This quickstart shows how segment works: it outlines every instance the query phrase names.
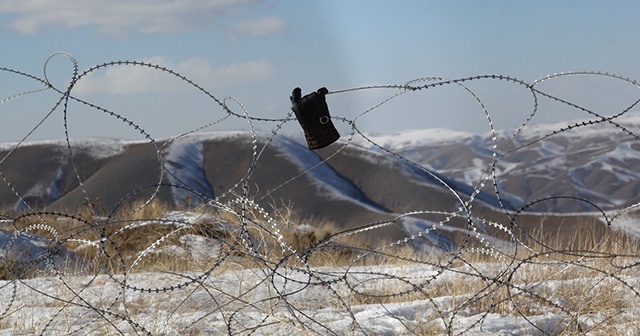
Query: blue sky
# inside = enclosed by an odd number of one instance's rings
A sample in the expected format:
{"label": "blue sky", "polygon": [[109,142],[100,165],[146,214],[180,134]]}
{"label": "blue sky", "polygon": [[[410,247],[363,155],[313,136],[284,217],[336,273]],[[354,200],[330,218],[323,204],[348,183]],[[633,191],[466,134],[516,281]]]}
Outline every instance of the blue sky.
{"label": "blue sky", "polygon": [[[159,0],[127,1],[75,0],[3,0],[0,4],[0,66],[43,78],[43,65],[50,54],[62,50],[76,58],[80,72],[100,63],[121,60],[145,61],[165,66],[190,78],[220,99],[231,95],[241,102],[253,117],[282,118],[290,111],[288,98],[293,87],[300,86],[305,93],[324,86],[333,91],[371,85],[400,85],[420,77],[456,78],[489,74],[513,76],[528,82],[553,73],[585,70],[604,71],[640,80],[640,69],[637,65],[640,46],[640,3],[633,1],[329,1],[189,0],[181,1]],[[225,115],[213,100],[164,73],[131,66],[104,68],[80,79],[71,94],[112,111],[140,125],[154,138],[175,135],[214,121]],[[451,85],[403,95],[357,119],[357,127],[365,132],[390,133],[405,129],[446,128],[477,132],[490,130],[480,105],[461,87]],[[538,88],[604,114],[612,114],[634,102],[640,92],[633,86],[601,76],[563,77],[543,84]],[[517,127],[533,109],[532,95],[522,87],[506,81],[478,80],[466,84],[486,106],[497,128]],[[54,106],[59,95],[50,90],[12,99],[0,104],[0,141],[22,139]],[[68,106],[67,120],[70,136],[99,136],[136,139],[142,137],[135,129],[100,111],[73,103]],[[331,95],[327,98],[332,115],[353,119],[400,90],[370,89]],[[39,82],[4,71],[0,73],[0,101],[17,93],[43,87]],[[587,117],[550,101],[539,101],[540,110],[532,121],[539,123]],[[72,63],[60,55],[50,60],[46,75],[55,86],[64,88],[73,73]],[[58,138],[64,136],[62,107],[58,107],[29,138]],[[247,129],[246,122],[238,118],[228,118],[211,129]],[[276,123],[257,122],[255,127],[271,131]],[[286,131],[298,132],[296,123],[287,123]],[[338,122],[342,133],[349,127]]]}

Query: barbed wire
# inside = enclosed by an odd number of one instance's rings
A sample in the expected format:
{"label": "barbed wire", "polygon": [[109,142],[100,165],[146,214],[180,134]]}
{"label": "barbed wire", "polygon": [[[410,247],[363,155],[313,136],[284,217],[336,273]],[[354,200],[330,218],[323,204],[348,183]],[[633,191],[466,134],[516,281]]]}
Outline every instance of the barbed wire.
{"label": "barbed wire", "polygon": [[[538,88],[540,84],[572,75],[614,79],[640,89],[638,81],[622,76],[594,70],[548,75],[530,83],[511,76],[489,74],[453,79],[434,77],[418,78],[399,85],[374,85],[331,91],[329,95],[384,89],[397,91],[353,118],[334,116],[332,120],[346,124],[350,131],[329,155],[255,197],[251,191],[255,171],[268,160],[267,151],[293,116],[292,111],[280,118],[257,118],[234,97],[221,99],[186,76],[158,64],[136,61],[110,61],[80,71],[77,60],[65,52],[51,54],[43,66],[43,78],[0,66],[0,70],[35,82],[40,88],[8,95],[0,104],[49,90],[59,95],[56,103],[35,126],[0,158],[0,178],[25,208],[21,213],[3,212],[0,221],[9,237],[0,248],[0,328],[36,334],[212,334],[247,335],[260,334],[375,335],[380,327],[363,316],[363,308],[373,306],[383,310],[376,318],[401,327],[387,333],[465,335],[483,329],[495,313],[519,318],[529,331],[545,334],[580,333],[634,316],[639,297],[638,255],[633,249],[637,237],[611,229],[613,223],[639,206],[635,204],[612,212],[603,210],[595,200],[578,196],[550,195],[514,207],[504,198],[497,166],[509,157],[559,134],[604,124],[638,141],[638,135],[618,120],[640,104],[640,97],[623,109],[604,115]],[[269,209],[263,205],[277,193],[352,148],[363,148],[356,139],[385,157],[425,175],[452,198],[456,210],[426,208],[389,214],[389,218],[337,229],[298,247],[286,237],[303,232],[285,222],[292,220],[278,214],[278,206]],[[400,96],[426,92],[440,86],[456,87],[472,97],[488,123],[490,160],[466,195],[449,179],[395,149],[385,147],[358,127],[359,119]],[[123,115],[73,95],[75,86],[94,72],[112,67],[143,67],[179,79],[211,101],[224,115],[216,120],[166,140],[154,139],[146,129]],[[156,183],[132,190],[103,215],[83,179],[67,124],[71,100],[116,120],[140,134],[151,145],[158,165]],[[66,152],[87,213],[44,210],[30,204],[2,168],[57,109],[62,109]],[[168,168],[166,150],[174,143],[231,118],[241,119],[249,126],[250,165],[240,180],[215,197],[187,187],[179,174]],[[540,203],[572,200],[588,205],[605,225],[587,245],[556,246],[540,225],[532,231],[521,219]],[[469,83],[492,79],[527,89],[533,100],[526,121],[500,141],[490,112],[479,94],[469,87]],[[514,142],[538,112],[540,98],[549,99],[586,115],[590,119],[564,126],[515,146]],[[399,241],[371,240],[373,230],[399,227],[405,218],[438,218],[419,231],[407,232]],[[177,211],[145,214],[167,189],[190,193],[192,202]],[[49,61],[60,56],[72,63],[71,79],[66,87],[57,87],[49,81]],[[12,322],[38,300],[49,306],[42,319],[21,327]],[[603,305],[603,312],[593,312],[591,302],[581,302],[581,296],[597,302],[606,290],[621,292],[628,304]],[[502,216],[484,217],[479,200],[487,185],[497,199],[496,213]],[[203,259],[196,248],[180,240],[190,235],[216,242]],[[447,250],[428,238],[452,231],[460,234],[458,245]],[[163,268],[161,256],[172,251],[183,267]],[[37,239],[46,247],[36,253],[25,247],[28,239]],[[255,123],[269,123],[270,131],[266,137],[260,137]],[[454,279],[468,288],[464,292],[446,291]],[[313,259],[319,256],[341,260],[330,267]],[[395,303],[421,311],[411,318]],[[559,320],[551,322],[540,317],[554,313]],[[126,243],[129,235],[149,240]],[[71,250],[80,255],[72,266]],[[637,330],[639,321],[631,319],[628,324]],[[329,317],[338,311],[344,322]],[[142,311],[152,315],[155,308],[157,318],[146,318]],[[143,202],[127,208],[144,194]],[[577,293],[559,293],[561,287]],[[551,213],[536,217],[542,222]],[[401,272],[402,266],[415,272]]]}

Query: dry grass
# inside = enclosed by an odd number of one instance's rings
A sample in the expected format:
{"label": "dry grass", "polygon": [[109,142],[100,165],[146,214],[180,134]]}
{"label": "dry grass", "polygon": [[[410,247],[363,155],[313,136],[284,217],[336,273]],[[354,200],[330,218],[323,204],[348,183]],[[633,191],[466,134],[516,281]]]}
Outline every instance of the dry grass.
{"label": "dry grass", "polygon": [[[545,326],[545,330],[551,330],[553,335],[616,334],[626,330],[640,331],[640,318],[634,313],[640,302],[640,298],[633,288],[636,284],[632,279],[639,276],[636,265],[640,241],[632,235],[620,231],[608,230],[605,235],[588,231],[576,232],[574,237],[550,236],[541,230],[531,234],[531,239],[545,243],[535,247],[540,250],[523,250],[505,260],[500,261],[488,254],[465,252],[454,255],[433,256],[425,261],[443,267],[442,276],[411,281],[383,279],[363,290],[353,292],[349,299],[349,304],[387,304],[447,297],[450,301],[440,308],[446,307],[447,317],[451,314],[463,316],[490,313],[517,317],[522,316],[542,316],[551,312],[566,318],[551,326]],[[426,331],[414,331],[418,335],[441,334],[442,324],[428,319]],[[388,258],[399,264],[411,265],[415,251],[395,251],[405,258]]]}
{"label": "dry grass", "polygon": [[[349,264],[359,251],[355,247],[365,245],[354,236],[331,244],[325,244],[317,250],[316,245],[339,230],[334,224],[326,221],[305,221],[304,229],[300,229],[301,218],[289,208],[284,208],[271,216],[249,207],[242,218],[240,206],[220,210],[195,222],[187,222],[166,218],[171,209],[168,205],[156,201],[126,205],[107,218],[94,216],[95,208],[99,206],[99,199],[85,204],[71,215],[57,213],[15,214],[13,223],[4,229],[45,237],[52,240],[62,242],[61,247],[74,252],[80,257],[90,261],[90,272],[107,272],[111,273],[161,271],[165,272],[206,270],[214,266],[221,270],[265,266],[265,262],[272,265],[286,259],[285,264],[293,266],[303,263],[314,265],[328,265]],[[182,239],[188,235],[202,237],[219,242],[219,250],[206,261],[192,257],[194,253],[193,246],[186,246]],[[21,273],[20,278],[38,276],[42,272]],[[16,278],[9,275],[5,264],[0,274],[4,278]],[[184,254],[176,255],[181,249]],[[260,253],[258,259],[254,252]]]}
{"label": "dry grass", "polygon": [[[162,251],[162,246],[183,246],[180,238],[186,235],[196,235],[220,241],[222,249],[219,254],[232,255],[234,265],[256,266],[254,252],[258,252],[262,258],[277,262],[285,258],[292,265],[302,262],[314,266],[337,266],[352,265],[355,259],[360,265],[379,264],[401,264],[427,262],[454,267],[459,267],[469,263],[496,262],[495,255],[462,252],[454,257],[440,253],[425,255],[406,245],[369,251],[371,244],[354,235],[327,243],[328,238],[339,232],[338,226],[333,223],[321,220],[305,218],[288,207],[281,207],[275,213],[268,215],[251,207],[245,207],[244,219],[240,216],[241,210],[239,206],[222,210],[195,223],[173,223],[165,218],[170,209],[168,205],[156,201],[126,205],[106,220],[93,217],[94,208],[99,207],[99,200],[88,203],[73,215],[51,214],[39,214],[19,216],[10,229],[51,238],[56,234],[63,247],[91,260],[108,259],[109,271],[125,272],[137,258],[136,271],[180,270],[207,267]],[[636,238],[619,231],[606,230],[605,235],[591,230],[579,230],[572,236],[550,235],[542,224],[523,241],[529,248],[519,247],[515,259],[535,263],[545,261],[562,262],[578,261],[587,258],[604,258],[614,255],[633,255],[640,245]],[[97,246],[85,243],[101,241]],[[513,258],[512,252],[507,252],[506,258]],[[380,241],[378,247],[387,243]]]}
{"label": "dry grass", "polygon": [[[216,273],[252,268],[272,267],[275,263],[292,267],[307,266],[344,267],[358,265],[390,265],[423,267],[425,262],[441,272],[436,276],[417,279],[394,278],[382,272],[372,279],[363,279],[360,287],[342,298],[348,305],[383,304],[432,300],[436,298],[447,298],[438,307],[440,315],[428,309],[421,319],[407,322],[406,328],[412,335],[444,334],[450,316],[472,316],[476,314],[491,313],[510,316],[541,316],[550,312],[566,317],[563,321],[546,328],[556,335],[598,334],[619,333],[622,329],[639,330],[640,320],[633,312],[640,302],[631,279],[638,276],[636,266],[640,242],[634,236],[615,230],[597,231],[581,230],[570,236],[551,235],[542,227],[531,233],[525,242],[530,249],[521,247],[516,251],[503,251],[502,258],[472,250],[449,254],[441,253],[425,254],[405,245],[367,251],[367,243],[353,236],[325,244],[338,231],[337,225],[325,221],[305,219],[287,207],[270,215],[250,207],[245,208],[244,219],[240,215],[240,209],[227,208],[188,225],[167,220],[168,206],[153,202],[143,206],[136,204],[124,208],[107,220],[91,218],[90,210],[70,216],[47,214],[18,217],[11,229],[49,237],[57,234],[65,247],[92,261],[92,273],[201,271],[215,268]],[[182,239],[187,235],[202,237],[219,243],[217,252],[203,259]],[[40,273],[16,269],[11,263],[0,263],[0,279],[36,276]],[[82,241],[98,241],[107,238],[95,247]],[[175,254],[181,247],[182,255]]]}

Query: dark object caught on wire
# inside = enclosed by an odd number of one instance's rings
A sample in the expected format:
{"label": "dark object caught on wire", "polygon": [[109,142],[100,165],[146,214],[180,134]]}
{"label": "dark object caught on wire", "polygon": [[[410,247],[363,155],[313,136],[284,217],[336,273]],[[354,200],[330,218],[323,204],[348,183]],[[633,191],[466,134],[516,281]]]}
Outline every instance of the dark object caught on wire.
{"label": "dark object caught on wire", "polygon": [[327,146],[338,140],[340,136],[333,124],[331,118],[326,101],[325,96],[329,91],[324,87],[302,97],[300,87],[295,87],[290,98],[292,105],[292,109],[295,113],[296,117],[303,129],[309,149],[319,149]]}

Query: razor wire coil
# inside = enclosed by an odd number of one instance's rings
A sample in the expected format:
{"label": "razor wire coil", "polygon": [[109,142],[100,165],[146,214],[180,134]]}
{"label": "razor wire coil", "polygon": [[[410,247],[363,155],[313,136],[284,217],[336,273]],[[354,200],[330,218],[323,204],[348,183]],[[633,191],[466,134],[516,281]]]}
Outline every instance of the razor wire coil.
{"label": "razor wire coil", "polygon": [[[42,88],[12,94],[0,100],[0,105],[49,90],[59,93],[58,100],[42,119],[0,159],[0,174],[5,184],[27,209],[23,214],[2,213],[1,221],[13,230],[0,260],[8,271],[7,280],[0,284],[0,292],[8,297],[0,306],[0,324],[21,309],[20,288],[63,304],[38,330],[39,335],[51,333],[59,321],[77,306],[92,316],[72,333],[84,333],[99,325],[119,334],[135,333],[152,334],[148,321],[137,320],[128,298],[143,295],[182,295],[185,306],[192,296],[203,295],[214,303],[205,309],[204,315],[181,327],[184,332],[213,316],[220,316],[229,335],[259,333],[276,325],[309,334],[340,334],[299,304],[295,297],[319,290],[351,319],[351,334],[369,334],[369,330],[354,311],[354,297],[365,302],[398,301],[413,296],[426,300],[436,316],[445,326],[445,333],[463,335],[482,325],[493,310],[508,303],[534,329],[544,334],[548,331],[532,319],[526,310],[545,307],[577,321],[580,317],[570,306],[546,296],[542,285],[523,285],[515,279],[529,267],[560,267],[554,277],[574,267],[596,273],[594,289],[608,281],[618,284],[635,299],[640,298],[638,286],[625,272],[637,271],[637,254],[621,254],[575,249],[557,250],[520,226],[519,218],[539,203],[569,199],[585,203],[595,210],[609,227],[618,218],[636,208],[636,204],[612,213],[602,210],[594,201],[579,197],[553,196],[537,199],[510,210],[503,199],[496,166],[505,158],[558,134],[604,124],[640,141],[639,134],[617,122],[618,118],[631,112],[640,102],[640,98],[620,111],[607,116],[539,89],[539,84],[568,76],[591,76],[613,79],[640,88],[638,81],[623,76],[597,71],[566,72],[543,77],[530,83],[515,77],[491,74],[449,79],[438,77],[417,78],[402,84],[364,86],[331,91],[328,95],[341,95],[359,91],[387,89],[397,91],[354,118],[332,117],[349,126],[351,131],[333,153],[320,162],[304,169],[254,200],[250,190],[253,174],[260,165],[268,147],[279,135],[284,125],[292,120],[292,111],[279,118],[254,117],[235,97],[220,98],[182,74],[160,65],[147,62],[123,60],[105,62],[80,71],[76,59],[62,51],[49,56],[44,65],[42,78],[12,69],[0,68],[0,73],[5,72],[32,80]],[[74,101],[115,119],[137,132],[152,146],[159,168],[156,184],[131,191],[103,218],[90,205],[87,219],[72,213],[41,210],[29,205],[24,196],[2,171],[2,166],[58,108],[62,109],[67,154],[84,201],[91,205],[92,200],[78,168],[67,125],[68,101]],[[354,144],[357,137],[382,154],[407,165],[437,181],[459,204],[456,211],[418,210],[399,213],[387,220],[368,222],[321,237],[311,246],[298,248],[285,241],[286,229],[263,203],[277,191],[308,175]],[[442,86],[458,87],[471,96],[482,110],[490,129],[491,160],[466,198],[437,174],[399,153],[378,144],[357,127],[359,118],[401,96],[430,90]],[[111,67],[143,67],[177,78],[204,95],[223,111],[223,117],[172,138],[162,144],[139,125],[123,115],[74,96],[74,86],[92,73]],[[220,195],[209,197],[180,183],[180,177],[167,169],[164,150],[174,142],[229,119],[235,118],[245,121],[249,127],[250,163],[243,177]],[[157,251],[183,235],[198,229],[212,231],[219,244],[218,253],[195,274],[167,271],[167,283],[151,287],[136,283],[137,269],[146,262],[153,263]],[[532,96],[532,109],[522,124],[499,146],[491,114],[478,94],[466,84],[483,80],[495,80],[525,88]],[[167,215],[129,220],[121,218],[117,212],[139,193],[151,188],[151,195],[128,213],[135,214],[150,206],[163,188],[182,189],[200,201],[182,213],[215,214],[208,223]],[[586,114],[590,119],[571,124],[504,152],[506,145],[525,129],[539,108],[538,101],[542,96]],[[345,239],[362,236],[373,230],[395,226],[403,219],[421,215],[442,216],[433,225],[395,241],[377,246],[349,246],[340,242]],[[458,250],[443,252],[439,261],[433,261],[418,255],[408,256],[397,253],[397,248],[413,248],[458,219],[466,222]],[[434,296],[439,282],[452,273],[482,284],[452,307],[438,303]],[[359,270],[368,259],[377,257],[430,267],[434,274],[417,276],[395,275],[391,271]],[[256,278],[256,284],[239,290],[238,294],[227,293],[215,283],[216,276],[228,266],[241,264],[251,270],[246,276]],[[158,223],[170,228],[148,243],[133,257],[124,255],[125,251],[115,241],[129,232],[154,228]],[[477,198],[486,186],[491,187],[508,222],[504,223],[476,216]],[[72,75],[67,87],[56,87],[48,79],[48,63],[55,57],[64,57],[72,64]],[[310,257],[328,251],[353,251],[352,261],[341,269],[328,269],[314,265]],[[11,255],[25,238],[33,237],[36,233],[50,242],[44,253],[21,260]],[[35,270],[35,274],[52,275],[70,296],[63,297],[48,293],[46,288],[34,288],[21,278]],[[60,260],[64,246],[75,246],[93,251],[95,258],[71,271]],[[103,302],[92,303],[90,283],[102,280],[118,288],[117,294]],[[461,330],[455,329],[456,322],[473,306],[480,303],[488,306],[475,321]],[[497,265],[495,275],[467,260],[469,255],[485,255]],[[509,237],[506,248],[486,238],[487,226]],[[258,140],[255,123],[267,123],[272,126],[266,140]],[[60,232],[53,221],[75,222],[72,232]],[[608,259],[614,271],[587,263],[599,259]],[[91,278],[85,286],[76,287],[71,279],[82,276]],[[386,282],[399,287],[389,292],[379,292]],[[235,218],[240,225],[231,229],[225,216]],[[269,294],[253,301],[252,296],[261,289]],[[524,308],[523,296],[536,303]],[[178,183],[166,183],[167,176],[171,176]],[[180,303],[170,314],[177,314],[182,307]],[[530,253],[523,257],[520,248]]]}

